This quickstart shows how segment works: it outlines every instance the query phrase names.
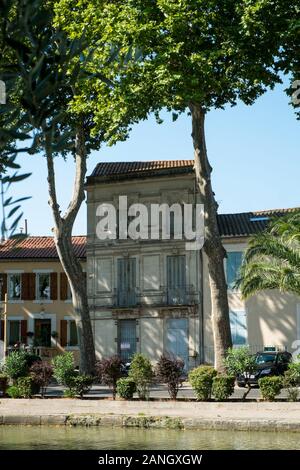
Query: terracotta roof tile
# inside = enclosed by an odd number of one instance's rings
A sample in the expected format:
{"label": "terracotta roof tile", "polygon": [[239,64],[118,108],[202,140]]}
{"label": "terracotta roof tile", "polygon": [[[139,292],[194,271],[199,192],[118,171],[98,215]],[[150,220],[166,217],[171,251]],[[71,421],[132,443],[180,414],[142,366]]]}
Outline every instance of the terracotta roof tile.
{"label": "terracotta roof tile", "polygon": [[87,178],[87,182],[90,183],[97,179],[115,179],[134,178],[153,175],[158,175],[180,173],[185,173],[193,170],[194,162],[193,160],[159,160],[157,161],[145,161],[123,162],[104,162],[98,163],[91,175]]}
{"label": "terracotta roof tile", "polygon": [[[58,256],[53,237],[45,236],[30,236],[21,240],[9,240],[1,244],[0,245],[0,259],[58,259]],[[72,240],[76,256],[79,258],[85,258],[86,254],[86,236],[73,236]]]}

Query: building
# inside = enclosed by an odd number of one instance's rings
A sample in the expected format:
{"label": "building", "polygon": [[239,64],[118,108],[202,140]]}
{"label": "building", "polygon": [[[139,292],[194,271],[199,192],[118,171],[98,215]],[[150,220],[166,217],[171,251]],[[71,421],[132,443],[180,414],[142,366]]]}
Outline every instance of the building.
{"label": "building", "polygon": [[[142,228],[142,239],[98,239],[97,230],[100,219],[99,206],[104,203],[110,204],[118,216],[120,196],[126,196],[128,208],[132,203],[141,203],[150,210],[150,204],[187,204],[199,202],[192,160],[118,163],[100,163],[86,180],[88,230],[87,237],[73,237],[75,252],[87,273],[87,289],[97,358],[118,354],[127,362],[135,351],[145,353],[155,363],[164,352],[184,358],[187,370],[203,362],[212,363],[214,359],[209,280],[206,255],[200,250],[186,250],[186,240],[176,239],[179,229],[171,213],[170,224],[171,239],[145,239],[147,226]],[[0,246],[0,275],[3,282],[2,297],[8,292],[7,343],[9,347],[17,343],[34,344],[43,357],[49,357],[65,350],[72,350],[78,359],[77,336],[69,287],[58,258],[52,237],[29,237],[19,242],[8,241]],[[273,291],[263,292],[254,296],[245,303],[233,286],[250,236],[263,230],[272,215],[280,216],[294,209],[218,215],[219,228],[227,254],[225,269],[227,277],[231,327],[233,342],[236,346],[249,344],[253,352],[265,347],[280,348],[296,351],[300,344],[300,299],[294,296]],[[117,220],[111,231],[122,232]],[[0,340],[3,340],[3,319],[0,325]]]}
{"label": "building", "polygon": [[[143,353],[156,362],[162,353],[170,353],[183,358],[188,370],[202,362],[213,362],[213,339],[211,323],[210,292],[207,259],[203,251],[186,251],[185,241],[176,239],[174,229],[170,240],[134,239],[99,239],[96,232],[100,218],[98,206],[104,203],[114,206],[118,216],[120,195],[127,196],[128,207],[133,203],[145,204],[148,208],[152,204],[185,204],[199,202],[192,160],[170,161],[99,163],[87,180],[86,188],[87,194],[88,218],[87,251],[88,292],[91,316],[93,320],[96,350],[99,357],[119,354],[127,361],[136,350]],[[287,210],[218,215],[220,231],[227,254],[225,269],[227,277],[232,336],[234,345],[249,344],[254,351],[267,347],[286,348],[290,350],[296,347],[295,341],[300,341],[300,310],[298,297],[277,292],[262,292],[245,303],[233,286],[249,236],[264,229],[270,216],[288,212]]]}
{"label": "building", "polygon": [[[46,358],[65,350],[72,350],[78,360],[77,330],[73,316],[73,310],[70,290],[66,276],[59,261],[53,238],[49,237],[30,237],[21,241],[9,240],[1,244],[0,251],[0,272],[2,287],[1,291],[3,302],[6,292],[8,297],[7,312],[7,344],[8,348],[20,343],[26,345],[33,344],[41,356]],[[73,237],[73,243],[76,254],[80,259],[85,270],[85,251],[86,237]],[[4,320],[1,319],[0,339],[4,341]]]}

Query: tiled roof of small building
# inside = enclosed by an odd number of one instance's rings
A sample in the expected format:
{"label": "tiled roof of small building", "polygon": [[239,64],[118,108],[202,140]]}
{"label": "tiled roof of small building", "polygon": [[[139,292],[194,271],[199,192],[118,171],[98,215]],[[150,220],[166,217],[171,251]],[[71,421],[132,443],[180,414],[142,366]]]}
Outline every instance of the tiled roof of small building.
{"label": "tiled roof of small building", "polygon": [[[58,259],[58,256],[53,237],[49,236],[30,236],[23,239],[14,239],[8,240],[1,244],[0,245],[0,260],[7,259]],[[79,258],[85,258],[86,254],[86,236],[74,236],[72,239],[75,255]]]}
{"label": "tiled roof of small building", "polygon": [[104,162],[98,163],[91,175],[87,179],[87,184],[92,183],[96,180],[106,180],[139,178],[144,176],[167,175],[171,174],[193,172],[194,162],[193,160],[159,160],[157,161],[145,161],[123,162]]}

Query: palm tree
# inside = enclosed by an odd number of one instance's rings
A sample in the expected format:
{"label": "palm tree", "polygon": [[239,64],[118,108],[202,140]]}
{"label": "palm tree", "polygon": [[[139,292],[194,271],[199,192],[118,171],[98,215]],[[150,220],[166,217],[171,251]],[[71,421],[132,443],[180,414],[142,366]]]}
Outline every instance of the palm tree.
{"label": "palm tree", "polygon": [[254,236],[250,241],[244,256],[244,260],[240,271],[240,275],[237,284],[241,291],[243,298],[245,299],[262,290],[269,289],[278,289],[283,292],[288,292],[300,295],[300,210],[289,215],[271,220],[267,228],[264,232]]}

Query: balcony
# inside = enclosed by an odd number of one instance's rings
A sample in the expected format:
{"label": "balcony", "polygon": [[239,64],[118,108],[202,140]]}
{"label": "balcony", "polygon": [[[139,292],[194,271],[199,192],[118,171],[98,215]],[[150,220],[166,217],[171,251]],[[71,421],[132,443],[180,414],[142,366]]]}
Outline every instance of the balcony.
{"label": "balcony", "polygon": [[119,290],[115,289],[114,295],[112,301],[113,308],[129,308],[145,306],[170,306],[193,305],[198,304],[198,295],[193,285],[180,286],[182,287],[170,288],[162,286],[158,291],[148,291],[140,292],[139,288],[134,288],[126,290]]}

